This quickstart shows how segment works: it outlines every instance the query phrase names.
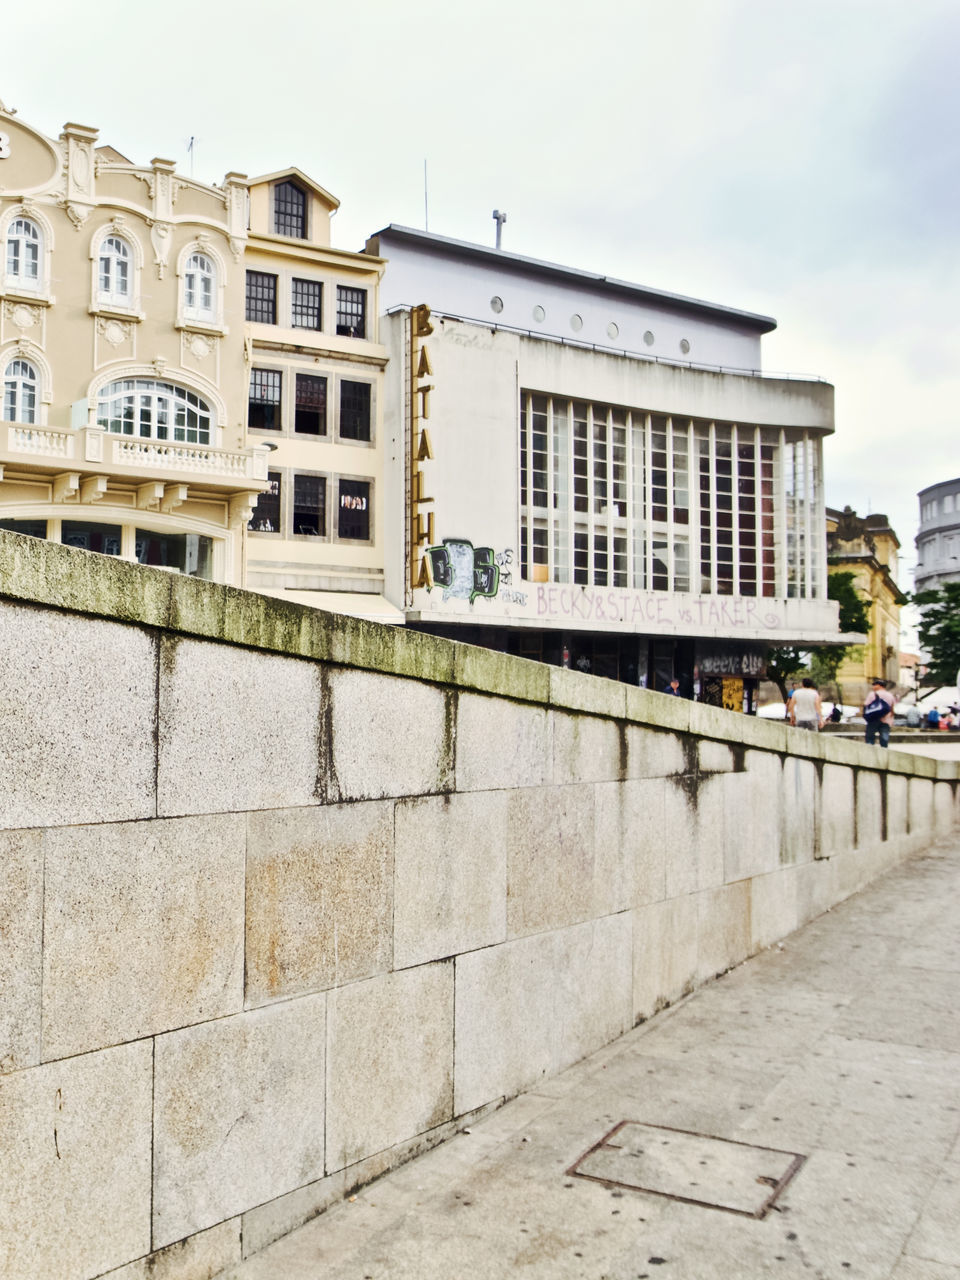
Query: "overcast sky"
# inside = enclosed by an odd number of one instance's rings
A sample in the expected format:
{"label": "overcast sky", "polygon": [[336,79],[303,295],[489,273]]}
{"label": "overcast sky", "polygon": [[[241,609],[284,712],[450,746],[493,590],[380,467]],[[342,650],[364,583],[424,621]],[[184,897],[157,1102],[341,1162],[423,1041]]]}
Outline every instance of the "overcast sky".
{"label": "overcast sky", "polygon": [[507,211],[503,248],[775,316],[780,329],[763,340],[765,368],[817,374],[836,385],[836,434],[826,443],[826,501],[889,514],[912,567],[918,488],[960,474],[955,433],[960,402],[958,220],[960,8],[956,0],[590,0],[488,0],[484,3],[301,0],[272,6],[243,0],[133,0],[97,20],[72,0],[44,0],[42,30],[30,5],[6,5],[0,70],[0,98],[41,130],[55,135],[67,119],[101,128],[101,137],[137,162],[169,156],[188,174],[187,139],[196,137],[195,177],[216,182],[231,168],[253,176],[295,163],[340,198],[333,243],[352,250],[387,222],[424,226],[424,159],[428,165],[430,231],[492,245],[494,207]]}

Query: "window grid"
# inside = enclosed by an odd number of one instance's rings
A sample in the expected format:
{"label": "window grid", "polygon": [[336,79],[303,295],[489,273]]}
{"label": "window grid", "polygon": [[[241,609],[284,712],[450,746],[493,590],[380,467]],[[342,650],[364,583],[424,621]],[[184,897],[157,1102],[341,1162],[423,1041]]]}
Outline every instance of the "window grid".
{"label": "window grid", "polygon": [[316,537],[326,536],[326,479],[322,476],[297,473],[293,479],[293,535],[304,535]]}
{"label": "window grid", "polygon": [[[784,562],[789,566],[789,594],[822,595],[824,573],[814,534],[820,505],[820,444],[814,436],[784,441],[784,433],[761,428],[653,415],[524,392],[522,397],[519,434],[520,548],[524,575],[528,580],[684,592],[694,589],[690,573],[696,569],[698,588],[704,594],[763,596],[782,594],[778,579]],[[778,501],[782,459],[785,502]],[[787,536],[779,532],[781,512]]]}
{"label": "window grid", "polygon": [[11,224],[7,232],[6,253],[6,269],[8,277],[21,286],[34,291],[40,286],[40,266],[41,237],[38,227],[27,218],[16,218]]}
{"label": "window grid", "polygon": [[276,324],[277,275],[254,271],[246,271],[246,320],[269,324]]}
{"label": "window grid", "polygon": [[[188,258],[184,271],[184,312],[188,318],[213,320],[215,311],[215,269],[212,260],[203,254],[195,253]],[[248,289],[249,287],[249,275],[255,273],[248,273]]]}
{"label": "window grid", "polygon": [[327,379],[324,377],[297,373],[296,377],[295,390],[295,415],[294,426],[295,432],[321,436],[327,434],[326,415],[327,391]]}
{"label": "window grid", "polygon": [[251,370],[248,411],[248,427],[252,429],[277,430],[281,428],[281,406],[282,376],[279,371],[255,368]]}
{"label": "window grid", "polygon": [[22,359],[13,359],[5,369],[4,382],[3,421],[36,424],[36,407],[39,378],[36,370],[32,364]]}
{"label": "window grid", "polygon": [[208,445],[210,441],[211,413],[207,404],[191,391],[168,383],[146,379],[124,379],[109,384],[99,394],[97,424],[112,433],[155,440]]}
{"label": "window grid", "polygon": [[99,282],[98,291],[100,300],[127,305],[130,299],[130,255],[128,246],[119,236],[108,236],[101,245],[99,257]]}
{"label": "window grid", "polygon": [[337,304],[336,331],[338,335],[359,338],[365,338],[366,290],[343,286],[337,286]]}
{"label": "window grid", "polygon": [[370,482],[340,479],[339,487],[338,537],[344,539],[370,541]]}
{"label": "window grid", "polygon": [[306,193],[292,181],[277,184],[274,190],[274,229],[276,234],[302,239],[306,237]]}
{"label": "window grid", "polygon": [[342,439],[369,442],[371,438],[371,387],[369,383],[356,382],[344,379],[340,384],[340,409],[339,434]]}
{"label": "window grid", "polygon": [[317,331],[322,329],[322,283],[316,281],[294,278],[292,282],[291,317],[292,326]]}
{"label": "window grid", "polygon": [[268,474],[268,487],[258,495],[257,502],[248,524],[248,528],[251,532],[270,533],[280,533],[281,526],[282,473],[271,470]]}

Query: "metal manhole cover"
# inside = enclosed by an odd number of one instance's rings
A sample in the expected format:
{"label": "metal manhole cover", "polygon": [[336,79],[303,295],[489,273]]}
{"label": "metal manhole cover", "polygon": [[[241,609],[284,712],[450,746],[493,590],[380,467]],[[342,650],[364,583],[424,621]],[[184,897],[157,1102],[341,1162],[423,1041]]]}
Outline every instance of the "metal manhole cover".
{"label": "metal manhole cover", "polygon": [[762,1219],[786,1186],[803,1165],[807,1156],[671,1128],[626,1120],[619,1123],[567,1170],[567,1174]]}

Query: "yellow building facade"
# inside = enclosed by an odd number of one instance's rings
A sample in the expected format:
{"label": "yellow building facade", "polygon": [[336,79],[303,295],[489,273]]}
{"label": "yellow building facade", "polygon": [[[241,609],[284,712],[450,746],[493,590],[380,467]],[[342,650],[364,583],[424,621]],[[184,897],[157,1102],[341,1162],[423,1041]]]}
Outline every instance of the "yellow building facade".
{"label": "yellow building facade", "polygon": [[403,616],[383,600],[383,372],[387,357],[378,336],[378,287],[384,264],[369,255],[331,248],[330,222],[339,202],[300,170],[289,169],[251,180],[249,230],[244,256],[246,357],[249,368],[248,442],[269,449],[268,488],[260,497],[246,535],[247,585],[255,590],[338,611],[396,621]]}
{"label": "yellow building facade", "polygon": [[253,180],[232,172],[216,187],[186,178],[162,157],[140,166],[98,141],[98,130],[68,123],[58,138],[48,137],[0,106],[0,234],[4,254],[0,293],[0,365],[4,394],[0,430],[0,527],[180,572],[369,616],[400,617],[383,599],[382,382],[386,355],[377,338],[381,263],[369,255],[336,250],[330,246],[330,220],[339,202],[304,173],[292,168]]}
{"label": "yellow building facade", "polygon": [[900,630],[900,610],[907,598],[897,585],[899,539],[890,526],[886,516],[878,513],[861,518],[848,506],[841,511],[826,508],[828,570],[830,574],[848,572],[854,574],[854,585],[861,598],[868,603],[870,627],[866,644],[852,649],[837,673],[845,703],[860,703],[870,689],[872,679],[878,675],[893,686],[900,682],[899,646]]}
{"label": "yellow building facade", "polygon": [[246,377],[242,280],[248,194],[243,176],[231,174],[216,188],[176,175],[173,163],[158,157],[147,166],[135,165],[110,148],[97,146],[97,130],[69,123],[57,139],[48,138],[6,110],[0,110],[0,234],[4,255],[0,294],[0,362],[4,391],[0,441],[0,527],[223,582],[243,582],[243,531],[267,476],[267,449],[246,444]]}

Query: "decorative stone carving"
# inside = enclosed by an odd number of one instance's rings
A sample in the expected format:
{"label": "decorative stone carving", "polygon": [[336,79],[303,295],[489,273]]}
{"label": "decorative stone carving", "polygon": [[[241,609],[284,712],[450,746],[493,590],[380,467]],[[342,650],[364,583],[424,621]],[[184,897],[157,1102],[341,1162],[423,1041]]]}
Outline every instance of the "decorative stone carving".
{"label": "decorative stone carving", "polygon": [[80,205],[68,200],[63,200],[59,202],[65,210],[72,223],[77,231],[81,229],[90,214],[91,210],[90,206]]}
{"label": "decorative stone carving", "polygon": [[127,323],[114,319],[99,318],[97,322],[97,331],[111,346],[118,347],[129,340],[131,326]]}
{"label": "decorative stone carving", "polygon": [[172,239],[172,227],[170,223],[159,221],[152,223],[151,232],[151,240],[155,254],[154,262],[157,268],[158,279],[163,279],[168,262]]}
{"label": "decorative stone carving", "polygon": [[5,302],[4,307],[4,315],[15,327],[24,330],[40,325],[42,313],[39,307],[17,302]]}
{"label": "decorative stone carving", "polygon": [[162,378],[164,376],[168,361],[162,357],[156,357],[152,363],[157,375]]}
{"label": "decorative stone carving", "polygon": [[199,361],[204,360],[209,356],[213,348],[213,343],[207,338],[200,334],[195,334],[190,337],[188,345],[189,351],[193,358]]}
{"label": "decorative stone carving", "polygon": [[229,247],[235,262],[239,262],[244,248],[244,241],[237,237],[229,237]]}

